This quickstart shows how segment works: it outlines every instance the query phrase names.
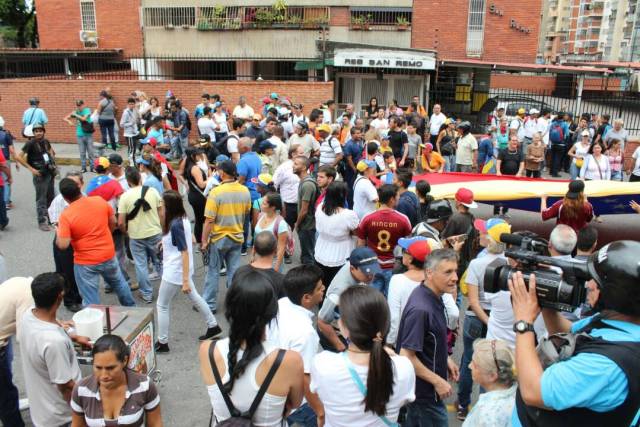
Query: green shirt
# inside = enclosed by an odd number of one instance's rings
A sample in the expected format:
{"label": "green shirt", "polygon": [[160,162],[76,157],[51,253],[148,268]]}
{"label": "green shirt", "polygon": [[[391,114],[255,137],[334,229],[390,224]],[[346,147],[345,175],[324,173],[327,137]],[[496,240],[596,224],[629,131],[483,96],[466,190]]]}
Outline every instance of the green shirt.
{"label": "green shirt", "polygon": [[[76,110],[74,113],[75,116],[79,116],[83,117],[87,115],[89,116],[87,120],[91,123],[91,110],[87,107],[86,107],[81,110]],[[85,133],[82,129],[81,122],[82,121],[76,118],[76,134],[78,137],[82,137],[87,136],[92,134]]]}
{"label": "green shirt", "polygon": [[313,179],[309,176],[300,182],[298,193],[298,212],[301,211],[303,201],[309,202],[308,210],[306,215],[299,225],[300,230],[315,230],[315,205],[318,195],[318,190],[317,185]]}

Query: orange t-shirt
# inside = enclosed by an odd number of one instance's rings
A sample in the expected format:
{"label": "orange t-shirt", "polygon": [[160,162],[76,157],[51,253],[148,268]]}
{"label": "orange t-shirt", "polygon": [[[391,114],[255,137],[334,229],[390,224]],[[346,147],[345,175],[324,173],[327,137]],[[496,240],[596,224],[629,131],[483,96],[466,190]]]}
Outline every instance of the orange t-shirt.
{"label": "orange t-shirt", "polygon": [[82,265],[96,265],[109,260],[115,256],[115,248],[111,232],[109,228],[109,218],[115,214],[112,206],[99,196],[83,197],[70,204],[62,213],[59,218],[57,235],[61,238],[71,238],[71,244],[74,250],[74,263]]}

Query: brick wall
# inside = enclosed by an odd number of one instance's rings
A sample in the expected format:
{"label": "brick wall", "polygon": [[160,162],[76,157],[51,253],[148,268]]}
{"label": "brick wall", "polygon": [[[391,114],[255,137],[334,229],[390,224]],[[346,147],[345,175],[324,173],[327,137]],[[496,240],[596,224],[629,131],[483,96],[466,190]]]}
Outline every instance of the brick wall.
{"label": "brick wall", "polygon": [[537,92],[542,91],[554,91],[557,79],[553,76],[527,76],[503,74],[492,74],[490,85],[492,89],[501,88],[528,91],[533,91]]}
{"label": "brick wall", "polygon": [[22,126],[21,121],[24,110],[28,107],[28,98],[35,96],[39,97],[42,107],[48,115],[47,136],[52,142],[75,142],[75,128],[68,125],[63,118],[74,109],[74,99],[83,99],[87,105],[93,109],[97,106],[99,91],[106,87],[110,87],[116,104],[121,110],[126,107],[126,100],[131,92],[136,89],[144,91],[149,96],[156,96],[162,101],[167,90],[171,89],[178,98],[182,99],[186,108],[193,112],[194,108],[200,101],[200,95],[205,92],[221,94],[231,108],[236,105],[238,98],[242,95],[246,97],[249,104],[258,111],[263,97],[274,91],[283,96],[287,96],[294,102],[302,103],[307,114],[317,105],[326,100],[334,97],[333,82],[302,82],[268,81],[257,82],[223,81],[123,81],[98,80],[65,81],[30,80],[3,80],[0,90],[0,113],[6,121],[5,128],[9,130],[20,140]]}
{"label": "brick wall", "polygon": [[[139,0],[95,0],[96,26],[98,36],[98,47],[110,49],[119,48],[123,49],[126,54],[134,54],[142,52],[142,33],[139,20]],[[40,47],[44,49],[83,49],[84,47],[79,37],[79,33],[82,28],[79,0],[47,0],[39,1],[37,6],[38,20],[38,30]]]}
{"label": "brick wall", "polygon": [[350,12],[348,7],[331,7],[330,12],[330,26],[350,26]]}
{"label": "brick wall", "polygon": [[[531,2],[520,0],[516,1],[504,0],[490,0],[486,5],[483,54],[473,59],[507,62],[519,62],[534,63],[537,53],[541,0]],[[469,58],[466,53],[466,44],[469,4],[469,0],[413,0],[413,22],[421,25],[412,25],[411,48],[436,49],[439,58],[452,59],[464,59]],[[511,18],[531,31],[524,33],[510,27]],[[490,13],[489,10],[491,5],[501,12],[502,16]]]}

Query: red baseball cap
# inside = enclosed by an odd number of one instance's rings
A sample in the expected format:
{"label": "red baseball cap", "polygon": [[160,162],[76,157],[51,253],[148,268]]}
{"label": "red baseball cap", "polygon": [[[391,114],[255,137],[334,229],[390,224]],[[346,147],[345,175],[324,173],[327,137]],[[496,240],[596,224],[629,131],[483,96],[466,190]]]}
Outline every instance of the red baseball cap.
{"label": "red baseball cap", "polygon": [[156,148],[157,144],[157,139],[155,137],[151,137],[146,141],[154,148]]}
{"label": "red baseball cap", "polygon": [[398,241],[398,245],[414,258],[420,262],[424,262],[426,258],[431,252],[431,247],[429,242],[427,238],[420,236],[416,236],[409,238],[400,238]]}
{"label": "red baseball cap", "polygon": [[466,188],[460,188],[455,195],[455,200],[464,206],[471,208],[477,208],[478,206],[474,199],[474,195],[472,191]]}

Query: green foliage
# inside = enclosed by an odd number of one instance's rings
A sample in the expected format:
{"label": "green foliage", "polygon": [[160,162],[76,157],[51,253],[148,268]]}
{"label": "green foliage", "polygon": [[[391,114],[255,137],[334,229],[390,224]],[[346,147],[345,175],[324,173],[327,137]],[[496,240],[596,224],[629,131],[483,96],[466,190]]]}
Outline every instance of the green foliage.
{"label": "green foliage", "polygon": [[36,47],[37,41],[37,30],[35,20],[35,6],[30,8],[26,5],[25,0],[0,0],[0,21],[4,26],[0,32],[7,42],[14,43],[18,47]]}

